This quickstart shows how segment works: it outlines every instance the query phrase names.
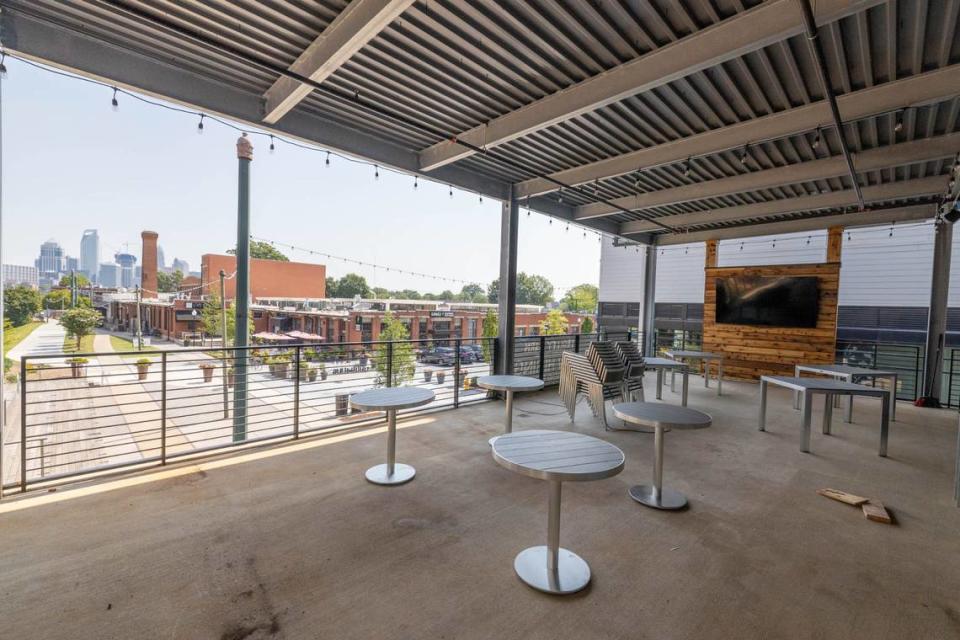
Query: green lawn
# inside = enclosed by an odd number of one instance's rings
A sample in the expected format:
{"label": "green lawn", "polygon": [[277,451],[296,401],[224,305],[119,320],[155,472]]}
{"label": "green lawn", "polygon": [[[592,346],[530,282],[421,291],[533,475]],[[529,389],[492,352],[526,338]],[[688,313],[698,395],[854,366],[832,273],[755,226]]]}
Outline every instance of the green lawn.
{"label": "green lawn", "polygon": [[[118,352],[133,351],[137,350],[133,341],[133,340],[124,337],[111,334],[110,339],[111,346],[113,350]],[[142,352],[157,351],[156,347],[148,346],[144,346]],[[128,355],[123,357],[141,357],[138,355]]]}
{"label": "green lawn", "polygon": [[3,348],[4,358],[4,365],[3,369],[5,373],[13,365],[13,361],[7,358],[6,354],[24,339],[39,326],[44,323],[33,321],[18,327],[14,327],[4,332]]}
{"label": "green lawn", "polygon": [[78,349],[75,337],[67,335],[64,339],[63,348],[63,353],[92,353],[94,350],[93,344],[94,338],[94,334],[89,334],[81,339],[80,348]]}

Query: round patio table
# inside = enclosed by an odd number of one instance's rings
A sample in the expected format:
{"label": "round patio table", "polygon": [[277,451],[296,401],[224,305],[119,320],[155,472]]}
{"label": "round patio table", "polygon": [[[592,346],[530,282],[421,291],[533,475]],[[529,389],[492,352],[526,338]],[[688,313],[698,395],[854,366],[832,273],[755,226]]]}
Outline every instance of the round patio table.
{"label": "round patio table", "polygon": [[684,407],[659,403],[632,402],[613,405],[613,414],[628,424],[654,428],[655,436],[655,457],[653,485],[638,485],[630,488],[629,493],[632,498],[644,505],[663,510],[674,510],[682,508],[687,505],[687,498],[682,493],[662,487],[664,448],[664,431],[670,429],[700,429],[710,427],[712,423],[711,415]]}
{"label": "round patio table", "polygon": [[577,433],[546,430],[528,430],[499,436],[492,444],[492,454],[495,461],[508,470],[550,482],[549,497],[547,545],[527,548],[517,555],[514,562],[515,573],[527,584],[537,590],[554,594],[568,594],[581,590],[589,583],[591,576],[590,567],[580,556],[559,546],[561,491],[563,481],[588,481],[608,478],[621,472],[624,466],[624,454],[619,448],[602,440]]}
{"label": "round patio table", "polygon": [[403,386],[368,390],[350,396],[351,405],[361,410],[386,412],[388,425],[387,444],[387,463],[370,467],[364,475],[369,482],[381,485],[398,485],[411,481],[415,475],[415,468],[409,465],[396,463],[395,459],[396,445],[396,415],[398,410],[417,407],[427,404],[434,400],[435,394],[429,390],[420,388]]}
{"label": "round patio table", "polygon": [[[501,392],[505,393],[505,400],[506,408],[504,433],[508,434],[512,432],[513,406],[513,397],[515,392],[528,392],[540,390],[544,387],[544,381],[531,377],[511,375],[491,375],[477,378],[476,385],[488,390]],[[490,446],[500,436],[494,436],[488,440]]]}

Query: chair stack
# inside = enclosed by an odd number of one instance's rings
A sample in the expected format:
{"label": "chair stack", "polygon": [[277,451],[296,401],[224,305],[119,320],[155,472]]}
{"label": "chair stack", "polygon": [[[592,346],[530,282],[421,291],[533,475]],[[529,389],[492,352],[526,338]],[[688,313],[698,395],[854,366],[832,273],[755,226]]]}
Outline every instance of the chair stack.
{"label": "chair stack", "polygon": [[597,342],[591,344],[585,356],[566,351],[561,355],[560,394],[572,421],[574,419],[577,400],[580,394],[585,395],[593,413],[609,429],[605,413],[605,401],[624,397],[624,378],[626,370],[615,348],[611,343]]}
{"label": "chair stack", "polygon": [[615,344],[616,349],[625,368],[624,387],[624,397],[633,400],[644,401],[643,376],[645,369],[643,360],[636,343],[628,341],[622,341]]}

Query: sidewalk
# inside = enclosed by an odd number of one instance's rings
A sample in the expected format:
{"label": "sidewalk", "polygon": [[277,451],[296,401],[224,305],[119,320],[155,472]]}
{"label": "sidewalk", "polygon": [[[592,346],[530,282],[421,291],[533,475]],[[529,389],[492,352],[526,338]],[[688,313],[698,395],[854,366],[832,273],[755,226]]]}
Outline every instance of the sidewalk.
{"label": "sidewalk", "polygon": [[38,327],[20,343],[6,354],[7,358],[17,361],[23,356],[59,354],[63,352],[63,345],[66,334],[64,327],[52,320]]}

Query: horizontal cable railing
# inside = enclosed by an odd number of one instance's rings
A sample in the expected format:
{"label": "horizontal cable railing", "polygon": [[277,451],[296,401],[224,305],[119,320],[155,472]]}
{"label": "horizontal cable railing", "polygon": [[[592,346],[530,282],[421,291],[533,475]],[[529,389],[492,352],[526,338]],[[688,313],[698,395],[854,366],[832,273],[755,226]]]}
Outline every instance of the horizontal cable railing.
{"label": "horizontal cable railing", "polygon": [[33,484],[129,466],[154,463],[266,440],[290,438],[333,428],[383,421],[382,412],[360,412],[350,407],[349,395],[370,388],[404,385],[428,388],[436,394],[434,402],[408,413],[462,405],[487,399],[487,392],[475,386],[476,377],[492,373],[496,338],[455,338],[364,343],[268,345],[239,348],[209,348],[31,356],[21,358],[19,439],[4,442],[4,486],[26,489]]}
{"label": "horizontal cable railing", "polygon": [[896,397],[901,400],[913,401],[917,399],[922,380],[924,364],[924,347],[919,345],[838,340],[836,346],[836,363],[871,369],[894,370],[898,375],[898,380]]}

